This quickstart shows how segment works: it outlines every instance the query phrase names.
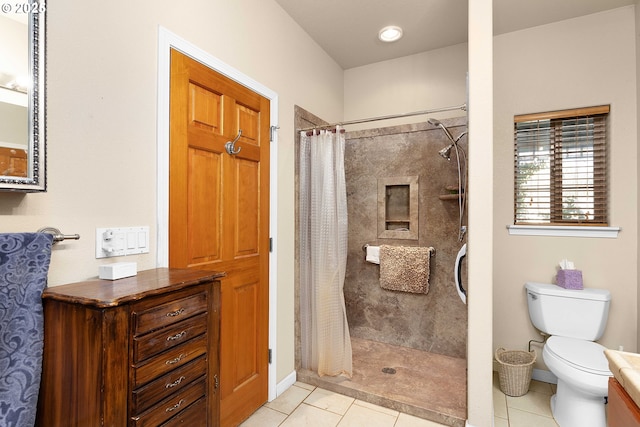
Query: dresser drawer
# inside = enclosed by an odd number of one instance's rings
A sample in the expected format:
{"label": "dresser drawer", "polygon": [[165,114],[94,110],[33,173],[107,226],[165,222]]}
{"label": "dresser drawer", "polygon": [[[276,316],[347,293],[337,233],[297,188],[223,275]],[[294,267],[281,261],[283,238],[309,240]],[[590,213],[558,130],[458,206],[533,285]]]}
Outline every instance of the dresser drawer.
{"label": "dresser drawer", "polygon": [[149,303],[144,303],[133,306],[132,314],[133,330],[133,335],[140,335],[178,322],[200,313],[206,312],[208,304],[207,297],[207,292],[203,291],[196,294],[188,296],[184,298],[173,300],[149,307]]}
{"label": "dresser drawer", "polygon": [[163,329],[141,336],[134,337],[133,346],[133,360],[135,364],[155,355],[185,342],[193,338],[206,332],[207,328],[207,314],[204,313]]}
{"label": "dresser drawer", "polygon": [[155,380],[144,386],[133,391],[132,396],[132,406],[131,411],[135,414],[142,412],[168,396],[181,390],[189,384],[206,374],[207,360],[205,356],[201,357]]}
{"label": "dresser drawer", "polygon": [[[193,403],[204,396],[206,391],[206,377],[188,386],[179,393],[173,395],[142,414],[132,417],[133,426],[138,427],[157,426],[165,422],[187,408]],[[206,418],[206,413],[201,415]]]}
{"label": "dresser drawer", "polygon": [[204,427],[208,425],[206,414],[206,399],[200,399],[183,411],[160,426],[163,427]]}
{"label": "dresser drawer", "polygon": [[200,336],[154,357],[147,362],[141,365],[133,367],[133,375],[132,386],[135,389],[149,382],[154,379],[171,371],[193,360],[207,352],[207,334]]}
{"label": "dresser drawer", "polygon": [[134,276],[116,281],[92,280],[47,288],[43,291],[44,339],[46,344],[42,353],[42,370],[35,426],[40,427],[129,427],[136,426],[159,427],[220,427],[220,392],[215,386],[219,379],[220,278],[225,274],[189,269],[158,268],[139,272]]}

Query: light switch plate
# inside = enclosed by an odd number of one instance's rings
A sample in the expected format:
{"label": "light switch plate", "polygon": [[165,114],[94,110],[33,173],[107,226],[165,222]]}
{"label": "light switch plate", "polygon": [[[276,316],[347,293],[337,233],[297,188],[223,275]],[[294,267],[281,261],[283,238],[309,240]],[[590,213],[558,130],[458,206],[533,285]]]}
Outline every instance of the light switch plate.
{"label": "light switch plate", "polygon": [[149,226],[141,226],[139,227],[122,227],[100,228],[96,228],[96,258],[102,258],[131,255],[145,253],[149,252]]}

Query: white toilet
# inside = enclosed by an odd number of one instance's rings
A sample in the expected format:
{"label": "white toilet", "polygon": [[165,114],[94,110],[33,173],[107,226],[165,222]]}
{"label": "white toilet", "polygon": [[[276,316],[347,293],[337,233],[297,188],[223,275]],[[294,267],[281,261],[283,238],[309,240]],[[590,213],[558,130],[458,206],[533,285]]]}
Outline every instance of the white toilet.
{"label": "white toilet", "polygon": [[547,339],[542,351],[544,363],[558,379],[557,392],[551,399],[551,407],[553,415],[560,427],[606,427],[605,398],[608,393],[608,378],[612,376],[604,353],[605,347],[594,342],[602,336],[606,325],[611,297],[609,291],[600,289],[568,290],[553,284],[525,283],[529,314],[534,327],[551,336]]}

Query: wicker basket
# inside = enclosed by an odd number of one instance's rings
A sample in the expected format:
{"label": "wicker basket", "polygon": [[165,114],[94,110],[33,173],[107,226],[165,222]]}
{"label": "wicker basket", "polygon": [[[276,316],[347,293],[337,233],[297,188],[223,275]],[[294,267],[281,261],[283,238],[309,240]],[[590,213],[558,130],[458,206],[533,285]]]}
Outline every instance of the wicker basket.
{"label": "wicker basket", "polygon": [[529,389],[533,367],[536,357],[535,351],[528,352],[524,351],[506,350],[503,348],[498,348],[495,353],[495,358],[498,363],[498,368],[500,388],[507,396],[521,396],[527,393]]}

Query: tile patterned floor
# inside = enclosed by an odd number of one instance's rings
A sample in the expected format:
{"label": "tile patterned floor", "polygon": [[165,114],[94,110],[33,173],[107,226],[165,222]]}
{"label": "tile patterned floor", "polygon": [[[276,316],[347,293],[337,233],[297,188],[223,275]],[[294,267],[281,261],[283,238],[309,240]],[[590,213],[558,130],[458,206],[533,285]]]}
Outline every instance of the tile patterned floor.
{"label": "tile patterned floor", "polygon": [[264,405],[246,421],[240,427],[388,427],[441,427],[440,424],[425,420],[330,391],[303,383],[297,382],[276,399]]}
{"label": "tile patterned floor", "polygon": [[529,392],[523,396],[517,397],[506,396],[500,389],[497,372],[494,372],[493,391],[494,413],[494,423],[495,427],[558,427],[552,415],[550,405],[550,398],[555,392],[555,385],[534,380],[531,381]]}
{"label": "tile patterned floor", "polygon": [[[389,409],[303,383],[298,382],[273,401],[266,404],[241,425],[241,427],[409,427],[441,427],[441,424],[415,417],[404,413]],[[532,380],[530,390],[525,396],[519,397],[506,396],[500,391],[497,376],[495,374],[493,392],[495,416],[495,427],[558,427],[551,415],[549,400],[554,391],[553,385]]]}

